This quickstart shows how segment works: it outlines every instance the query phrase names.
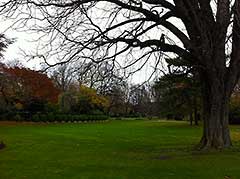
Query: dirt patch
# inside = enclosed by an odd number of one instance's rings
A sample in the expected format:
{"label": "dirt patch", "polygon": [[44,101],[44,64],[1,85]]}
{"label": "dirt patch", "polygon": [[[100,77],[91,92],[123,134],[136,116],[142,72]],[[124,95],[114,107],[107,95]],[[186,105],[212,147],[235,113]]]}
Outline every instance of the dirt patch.
{"label": "dirt patch", "polygon": [[6,147],[6,145],[2,142],[0,142],[0,150]]}

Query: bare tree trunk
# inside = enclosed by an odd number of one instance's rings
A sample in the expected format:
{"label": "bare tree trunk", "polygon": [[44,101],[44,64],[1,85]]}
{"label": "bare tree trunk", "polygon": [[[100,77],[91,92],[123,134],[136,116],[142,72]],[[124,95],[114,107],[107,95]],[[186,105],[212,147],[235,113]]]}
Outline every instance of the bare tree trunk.
{"label": "bare tree trunk", "polygon": [[197,105],[197,100],[195,96],[194,99],[194,123],[197,127],[198,123],[198,121],[199,119]]}
{"label": "bare tree trunk", "polygon": [[204,125],[203,130],[203,134],[202,138],[200,142],[200,148],[203,149],[215,148],[217,149],[230,147],[232,145],[230,137],[229,126],[228,128],[229,100],[229,96],[226,92],[226,87],[223,81],[218,79],[213,76],[209,81],[205,82],[204,88],[203,91],[203,121]]}
{"label": "bare tree trunk", "polygon": [[189,115],[190,123],[191,127],[193,124],[193,119],[192,110]]}

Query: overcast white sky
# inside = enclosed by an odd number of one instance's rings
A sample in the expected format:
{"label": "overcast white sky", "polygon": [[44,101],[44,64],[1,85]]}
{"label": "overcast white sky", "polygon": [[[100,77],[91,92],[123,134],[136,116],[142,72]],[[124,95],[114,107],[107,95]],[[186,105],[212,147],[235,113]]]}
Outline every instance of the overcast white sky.
{"label": "overcast white sky", "polygon": [[12,30],[8,29],[7,31],[5,30],[9,27],[10,23],[6,22],[2,22],[0,28],[0,33],[4,33],[8,38],[12,38],[15,39],[15,42],[9,46],[4,54],[4,62],[14,61],[18,61],[18,60],[25,65],[30,68],[37,68],[39,65],[39,63],[35,61],[29,62],[28,62],[23,58],[21,49],[27,51],[33,48],[33,46],[31,42],[29,41],[33,38],[32,35],[28,34],[25,32],[19,32]]}

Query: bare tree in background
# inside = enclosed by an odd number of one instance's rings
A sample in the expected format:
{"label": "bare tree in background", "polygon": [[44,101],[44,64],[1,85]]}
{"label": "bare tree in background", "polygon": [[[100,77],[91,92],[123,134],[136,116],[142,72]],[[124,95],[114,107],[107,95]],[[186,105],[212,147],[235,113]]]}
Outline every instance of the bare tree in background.
{"label": "bare tree in background", "polygon": [[74,70],[71,66],[66,64],[62,64],[62,65],[56,67],[56,68],[50,70],[54,70],[49,73],[51,73],[51,77],[56,85],[62,92],[66,92],[70,87],[73,82],[75,75]]}
{"label": "bare tree in background", "polygon": [[78,86],[83,85],[96,89],[99,94],[105,95],[109,93],[112,89],[113,86],[117,85],[121,85],[123,80],[125,80],[124,75],[121,74],[120,70],[114,68],[116,67],[106,61],[100,63],[88,62],[84,62],[64,63],[48,69],[48,71],[47,71],[51,77],[54,81],[56,85],[61,91],[65,92],[69,90],[72,86]]}
{"label": "bare tree in background", "polygon": [[[111,61],[115,65],[124,69],[129,67],[134,72],[141,68],[151,59],[156,59],[155,68],[161,61],[162,57],[168,53],[172,53],[176,54],[189,62],[192,67],[196,68],[201,78],[204,107],[203,111],[204,125],[203,135],[200,144],[200,148],[219,148],[230,147],[232,144],[230,137],[228,123],[228,111],[229,100],[235,85],[238,80],[240,73],[240,0],[121,0],[54,0],[50,1],[42,0],[6,0],[1,3],[1,14],[8,18],[15,19],[15,28],[25,28],[37,31],[41,36],[42,42],[47,42],[43,46],[39,47],[37,55],[48,57],[53,57],[57,55],[66,62],[83,58],[99,63],[106,60]],[[123,63],[117,60],[124,57]]]}
{"label": "bare tree in background", "polygon": [[131,105],[132,103],[134,113],[138,115],[145,116],[151,116],[151,107],[152,109],[151,103],[152,105],[151,96],[152,92],[151,91],[151,87],[146,84],[142,85],[133,85],[130,87],[129,96],[129,101]]}

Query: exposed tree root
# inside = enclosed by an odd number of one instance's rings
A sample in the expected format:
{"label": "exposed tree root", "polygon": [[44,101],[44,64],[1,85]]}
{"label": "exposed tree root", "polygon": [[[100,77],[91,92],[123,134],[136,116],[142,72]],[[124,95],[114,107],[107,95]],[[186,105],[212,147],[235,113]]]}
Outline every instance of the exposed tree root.
{"label": "exposed tree root", "polygon": [[230,140],[222,140],[222,139],[218,137],[208,138],[204,136],[203,136],[200,142],[197,146],[197,149],[200,150],[212,150],[210,149],[220,150],[232,147],[232,144]]}

